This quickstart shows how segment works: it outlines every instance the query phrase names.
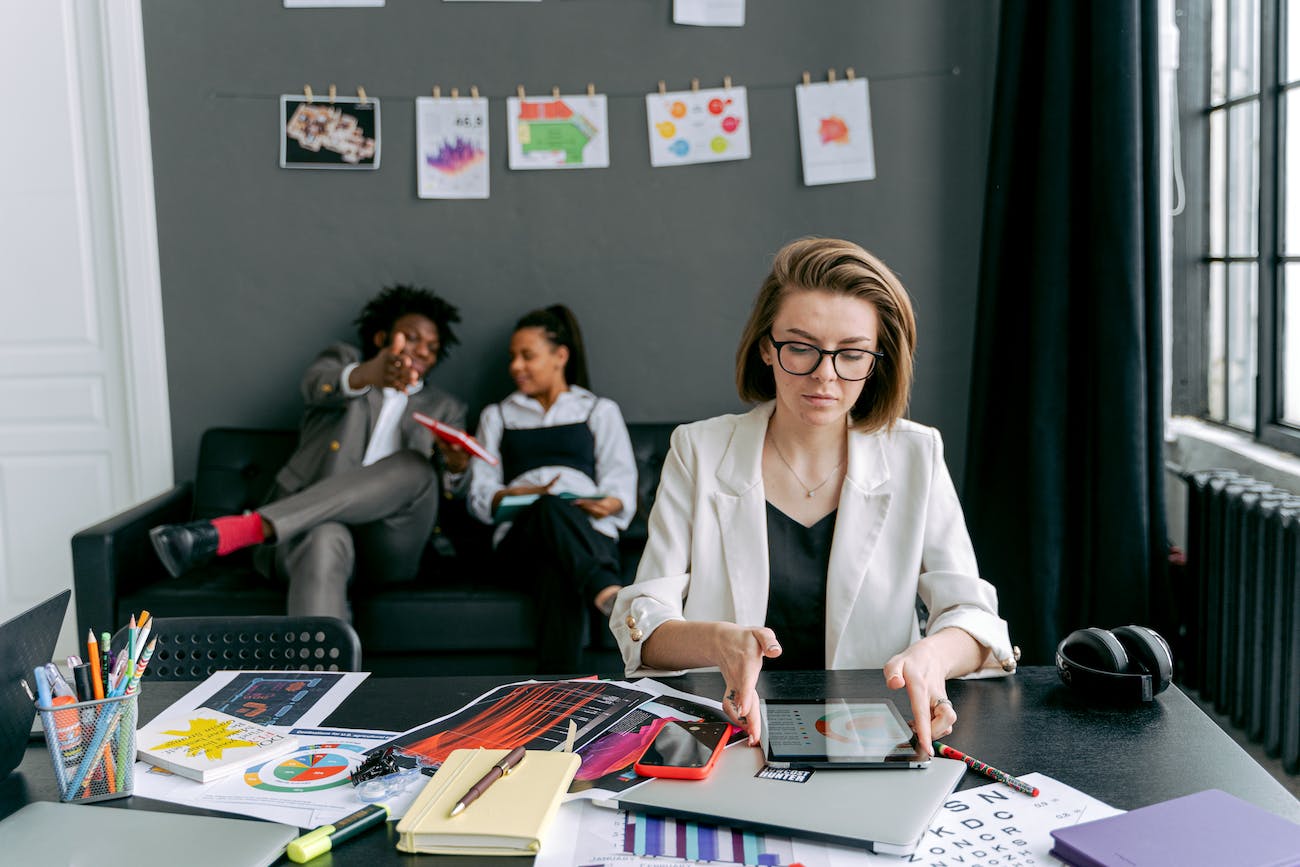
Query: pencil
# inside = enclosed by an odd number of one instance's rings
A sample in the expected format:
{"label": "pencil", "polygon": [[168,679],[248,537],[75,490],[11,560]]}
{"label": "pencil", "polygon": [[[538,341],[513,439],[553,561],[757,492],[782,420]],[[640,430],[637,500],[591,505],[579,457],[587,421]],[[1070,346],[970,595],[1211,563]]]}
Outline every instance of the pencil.
{"label": "pencil", "polygon": [[88,630],[87,645],[87,654],[91,667],[92,686],[94,700],[104,699],[104,691],[101,668],[101,660],[98,642],[92,630]]}
{"label": "pencil", "polygon": [[1017,778],[1005,773],[936,740],[934,746],[939,755],[951,759],[963,761],[973,771],[984,775],[1032,797],[1037,797],[1041,790]]}

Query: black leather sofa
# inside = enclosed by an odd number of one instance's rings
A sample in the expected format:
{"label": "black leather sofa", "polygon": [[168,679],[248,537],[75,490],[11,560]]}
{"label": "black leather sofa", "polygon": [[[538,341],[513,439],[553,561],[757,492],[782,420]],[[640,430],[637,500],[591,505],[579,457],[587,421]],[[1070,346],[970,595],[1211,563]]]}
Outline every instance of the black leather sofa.
{"label": "black leather sofa", "polygon": [[[237,552],[172,580],[158,561],[147,538],[148,530],[155,525],[243,512],[262,503],[276,473],[296,445],[296,431],[218,428],[206,430],[201,442],[196,478],[74,535],[72,542],[78,632],[114,630],[141,609],[166,617],[285,613],[285,586],[254,571],[249,551]],[[353,624],[362,640],[364,669],[383,674],[535,673],[534,645],[538,627],[526,595],[493,587],[489,528],[467,516],[461,500],[444,503],[438,532],[415,582],[372,587],[359,575],[352,586]],[[639,471],[637,515],[619,542],[626,580],[631,581],[646,539],[646,522],[675,423],[645,423],[628,425]],[[583,671],[616,672],[622,667],[607,624],[592,608]]]}

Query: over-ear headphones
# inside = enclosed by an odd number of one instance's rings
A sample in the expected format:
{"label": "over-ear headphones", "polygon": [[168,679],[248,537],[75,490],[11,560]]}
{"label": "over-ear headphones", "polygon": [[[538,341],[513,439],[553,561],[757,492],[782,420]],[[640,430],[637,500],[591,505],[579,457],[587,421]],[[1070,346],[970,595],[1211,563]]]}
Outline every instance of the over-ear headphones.
{"label": "over-ear headphones", "polygon": [[1170,684],[1173,668],[1172,655],[1168,644],[1163,637],[1150,628],[1139,626],[1124,626],[1109,630],[1092,627],[1074,631],[1058,644],[1055,658],[1059,676],[1065,684],[1098,698],[1121,702],[1150,701]]}

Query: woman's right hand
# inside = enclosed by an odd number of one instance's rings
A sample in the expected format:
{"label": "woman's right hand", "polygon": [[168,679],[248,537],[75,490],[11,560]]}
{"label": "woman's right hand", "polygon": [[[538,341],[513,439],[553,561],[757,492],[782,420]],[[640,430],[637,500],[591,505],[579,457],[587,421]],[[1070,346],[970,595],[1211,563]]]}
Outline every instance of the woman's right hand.
{"label": "woman's right hand", "polygon": [[756,684],[764,658],[775,658],[781,654],[781,647],[774,632],[767,627],[745,627],[728,623],[718,623],[719,631],[716,638],[715,656],[726,685],[722,702],[724,710],[736,725],[747,732],[750,745],[757,745],[761,734],[761,719]]}
{"label": "woman's right hand", "polygon": [[514,496],[535,494],[539,496],[548,494],[551,488],[559,479],[561,475],[557,474],[549,481],[542,485],[524,485],[502,488],[494,494],[491,505],[492,511],[495,512],[501,500],[506,496]]}

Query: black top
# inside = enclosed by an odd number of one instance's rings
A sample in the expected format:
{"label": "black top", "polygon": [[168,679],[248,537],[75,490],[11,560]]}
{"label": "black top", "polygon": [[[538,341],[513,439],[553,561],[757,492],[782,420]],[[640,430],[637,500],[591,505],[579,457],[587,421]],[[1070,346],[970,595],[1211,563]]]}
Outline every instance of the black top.
{"label": "black top", "polygon": [[590,413],[587,420],[555,426],[517,429],[505,426],[503,417],[503,429],[499,446],[504,477],[509,483],[530,470],[549,466],[574,468],[596,482],[595,437],[588,424]]}
{"label": "black top", "polygon": [[826,586],[831,548],[837,512],[833,511],[812,526],[806,527],[785,514],[770,503],[766,504],[769,563],[769,596],[765,623],[776,633],[782,648],[782,656],[764,661],[764,669],[804,670],[825,668],[826,614]]}

